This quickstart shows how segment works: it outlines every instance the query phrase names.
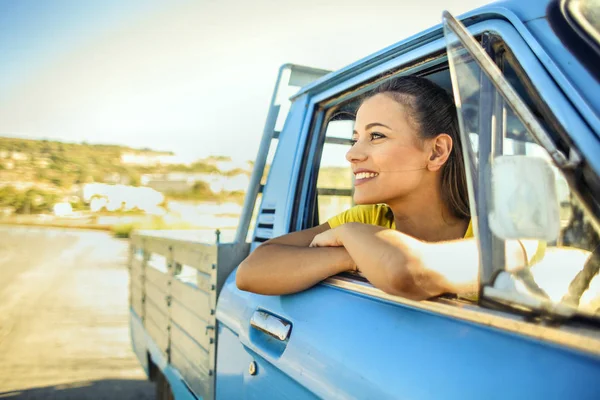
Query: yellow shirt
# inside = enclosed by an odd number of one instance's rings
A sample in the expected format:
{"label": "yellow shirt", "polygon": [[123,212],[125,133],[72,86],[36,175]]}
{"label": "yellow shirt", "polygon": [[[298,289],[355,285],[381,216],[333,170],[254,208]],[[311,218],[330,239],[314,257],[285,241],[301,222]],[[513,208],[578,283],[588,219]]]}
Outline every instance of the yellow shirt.
{"label": "yellow shirt", "polygon": [[[357,222],[374,225],[390,229],[396,229],[395,223],[393,219],[388,218],[388,213],[390,212],[390,208],[384,204],[377,204],[375,205],[361,205],[355,206],[344,212],[333,217],[328,220],[328,224],[332,229],[343,224],[351,222]],[[474,236],[471,221],[470,221],[466,232],[463,238],[470,238]]]}

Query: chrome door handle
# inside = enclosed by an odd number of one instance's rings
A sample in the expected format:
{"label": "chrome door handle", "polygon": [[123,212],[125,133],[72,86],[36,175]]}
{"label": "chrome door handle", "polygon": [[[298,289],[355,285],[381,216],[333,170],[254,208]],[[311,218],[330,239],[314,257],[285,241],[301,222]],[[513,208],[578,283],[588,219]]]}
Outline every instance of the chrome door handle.
{"label": "chrome door handle", "polygon": [[265,333],[281,341],[285,341],[289,337],[292,325],[291,323],[278,317],[263,311],[256,310],[252,315],[250,323],[252,327]]}

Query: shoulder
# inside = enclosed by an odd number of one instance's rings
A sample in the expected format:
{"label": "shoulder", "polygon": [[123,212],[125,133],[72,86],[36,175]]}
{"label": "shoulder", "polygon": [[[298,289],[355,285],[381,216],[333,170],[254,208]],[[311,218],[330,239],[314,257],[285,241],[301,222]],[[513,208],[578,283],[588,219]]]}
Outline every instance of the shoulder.
{"label": "shoulder", "polygon": [[340,225],[351,222],[356,222],[381,226],[390,228],[393,220],[388,217],[390,210],[388,206],[384,204],[375,204],[373,205],[358,205],[353,207],[342,213],[335,216],[328,220],[330,227],[334,228]]}

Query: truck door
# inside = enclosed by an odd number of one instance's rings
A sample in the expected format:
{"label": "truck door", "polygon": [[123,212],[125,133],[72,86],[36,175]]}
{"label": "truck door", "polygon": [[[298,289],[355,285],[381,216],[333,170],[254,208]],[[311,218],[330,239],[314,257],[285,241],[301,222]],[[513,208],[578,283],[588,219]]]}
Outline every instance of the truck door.
{"label": "truck door", "polygon": [[[503,297],[490,290],[479,300],[449,296],[418,302],[386,294],[359,277],[351,274],[337,275],[304,292],[283,296],[262,296],[237,290],[233,273],[225,284],[218,306],[219,336],[217,394],[225,398],[437,399],[442,398],[598,398],[600,390],[594,383],[600,371],[598,331],[586,318],[593,314],[594,293],[581,294],[579,304],[590,304],[575,326],[562,316],[546,315],[554,324],[547,325],[525,306],[491,301]],[[358,63],[300,94],[292,106],[308,110],[300,122],[292,113],[281,137],[296,130],[296,153],[291,153],[292,142],[281,143],[264,193],[254,240],[256,244],[276,235],[316,225],[352,205],[350,171],[343,168],[344,147],[349,145],[353,115],[360,101],[359,95],[387,78],[400,74],[415,74],[429,78],[452,92],[452,84],[442,27],[438,32],[397,44],[384,59],[378,55]],[[598,151],[597,141],[547,73],[520,34],[526,27],[498,19],[487,19],[468,27],[481,46],[487,49],[514,90],[527,98],[526,108],[541,120],[542,128],[551,132],[567,120],[581,133],[577,140],[585,140]],[[539,147],[528,127],[511,113],[512,107],[508,102],[490,103],[488,94],[474,97],[472,102],[479,126],[464,131],[466,149],[478,162],[500,148],[551,158],[547,148]],[[560,200],[567,214],[576,190],[560,168],[556,168],[557,183],[563,190]],[[479,239],[487,256],[494,260],[500,238],[491,235],[489,226],[479,225]],[[478,83],[486,77],[473,58],[461,60]],[[565,272],[547,296],[560,301],[559,287],[569,286],[572,277]],[[504,125],[495,125],[502,133],[492,147],[492,123],[501,115]],[[484,197],[472,195],[473,208],[479,210]],[[495,288],[492,275],[486,273],[484,285]],[[284,189],[271,187],[271,183],[292,182]],[[504,264],[491,264],[487,258],[481,263],[503,270]],[[473,169],[472,180],[479,180],[480,169]],[[578,262],[570,253],[565,260],[570,264]],[[263,215],[272,216],[269,223],[260,221]],[[463,48],[458,54],[469,54]]]}

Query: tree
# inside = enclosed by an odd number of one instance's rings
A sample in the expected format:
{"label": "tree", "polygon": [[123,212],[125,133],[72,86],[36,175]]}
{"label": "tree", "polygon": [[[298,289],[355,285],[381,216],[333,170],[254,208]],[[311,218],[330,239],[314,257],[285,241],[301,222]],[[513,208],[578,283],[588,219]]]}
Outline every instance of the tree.
{"label": "tree", "polygon": [[192,187],[192,193],[196,196],[201,197],[199,198],[206,197],[211,198],[215,195],[214,194],[210,188],[209,184],[203,181],[196,181]]}

